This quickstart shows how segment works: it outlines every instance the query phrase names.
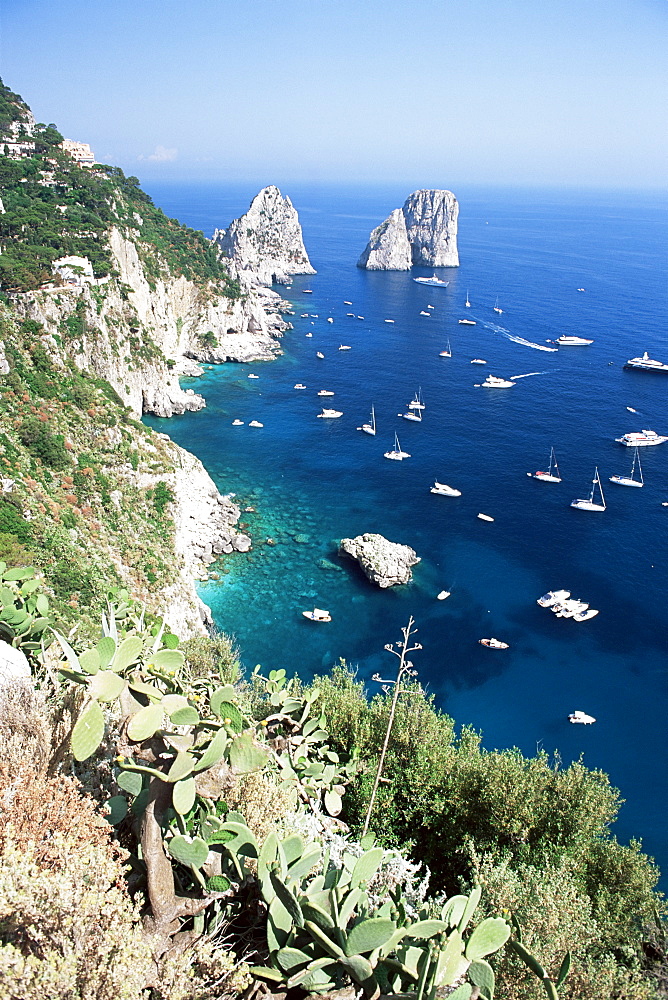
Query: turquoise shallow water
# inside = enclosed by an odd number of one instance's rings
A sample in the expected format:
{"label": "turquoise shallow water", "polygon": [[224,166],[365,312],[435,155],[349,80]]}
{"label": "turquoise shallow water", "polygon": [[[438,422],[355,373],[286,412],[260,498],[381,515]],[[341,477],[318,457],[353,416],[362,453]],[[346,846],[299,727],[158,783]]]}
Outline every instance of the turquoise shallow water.
{"label": "turquoise shallow water", "polygon": [[[235,492],[255,546],[251,555],[228,558],[221,578],[200,588],[220,627],[237,637],[246,664],[293,669],[308,677],[345,657],[365,676],[392,668],[383,647],[413,614],[424,649],[414,657],[421,678],[455,720],[482,728],[486,746],[555,751],[607,771],[627,801],[615,831],[623,840],[635,834],[668,870],[668,841],[661,808],[668,791],[666,772],[667,529],[668,445],[642,450],[646,487],[634,491],[609,484],[606,477],[629,471],[632,453],[613,442],[622,433],[647,427],[668,434],[668,376],[622,371],[624,360],[643,351],[668,362],[665,203],[650,195],[460,190],[460,268],[440,272],[451,281],[447,289],[419,286],[408,273],[367,273],[354,267],[371,229],[406,198],[407,190],[290,188],[317,276],[297,278],[288,293],[296,314],[275,363],[215,367],[192,384],[208,398],[206,410],[165,421],[148,420],[200,457],[223,492]],[[409,586],[381,592],[335,553],[339,538],[373,530],[414,547],[422,559]],[[210,234],[246,209],[256,189],[183,186],[150,190],[167,213]],[[586,624],[558,619],[534,603],[545,590],[565,586],[601,612]],[[602,514],[572,510],[570,500],[587,495],[595,464],[599,464],[609,508]],[[542,344],[564,332],[593,337],[594,345],[548,353],[511,341],[509,335]],[[528,479],[525,472],[544,467],[554,445],[564,481],[556,486]],[[421,425],[397,417],[420,385],[427,405]],[[489,372],[503,376],[528,375],[506,392],[473,387]],[[304,620],[300,611],[315,605],[329,609],[334,621],[322,626]],[[412,458],[401,463],[384,460],[396,432]],[[598,717],[594,727],[570,726],[565,717],[577,707]],[[436,477],[463,491],[457,500],[429,494]],[[491,634],[511,643],[506,652],[487,651],[476,641]],[[375,438],[356,432],[375,404],[378,432]],[[344,412],[336,422],[315,419],[323,402]],[[330,402],[315,395],[322,387],[336,392]],[[453,591],[448,601],[435,600],[441,588]],[[450,339],[452,359],[437,356]],[[475,518],[480,510],[496,518],[493,524]],[[465,316],[477,320],[474,328],[457,324]],[[473,356],[488,360],[487,367],[471,365]],[[504,313],[492,312],[497,295]],[[468,289],[472,309],[463,308]]]}

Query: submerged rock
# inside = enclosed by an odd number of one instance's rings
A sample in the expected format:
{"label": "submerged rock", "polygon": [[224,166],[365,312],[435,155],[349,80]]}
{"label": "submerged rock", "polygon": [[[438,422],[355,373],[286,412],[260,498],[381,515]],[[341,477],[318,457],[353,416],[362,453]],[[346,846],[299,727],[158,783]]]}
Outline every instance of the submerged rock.
{"label": "submerged rock", "polygon": [[409,582],[412,577],[411,567],[422,561],[410,546],[392,542],[379,534],[368,533],[351,538],[345,538],[340,541],[339,553],[351,556],[357,561],[369,580],[384,589],[392,586]]}
{"label": "submerged rock", "polygon": [[373,270],[408,270],[415,264],[437,267],[448,266],[458,266],[457,233],[458,203],[453,193],[446,190],[433,190],[424,189],[413,192],[407,199],[402,209],[395,209],[386,220],[372,231],[369,242],[358,262],[358,267]]}

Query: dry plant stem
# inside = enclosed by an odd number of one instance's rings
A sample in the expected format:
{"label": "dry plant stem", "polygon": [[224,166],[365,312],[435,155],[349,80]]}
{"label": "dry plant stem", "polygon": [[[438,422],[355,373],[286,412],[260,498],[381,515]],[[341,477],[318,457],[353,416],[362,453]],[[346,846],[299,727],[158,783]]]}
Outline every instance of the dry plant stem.
{"label": "dry plant stem", "polygon": [[[412,635],[416,633],[418,629],[413,629],[414,619],[410,616],[408,625],[401,629],[403,638],[399,651],[395,650],[391,644],[386,644],[385,649],[399,658],[399,667],[396,680],[387,682],[394,684],[394,692],[383,746],[380,758],[362,833],[362,838],[367,834],[378,788],[381,778],[392,729],[398,699],[401,693],[401,682],[404,676],[411,673],[412,663],[406,659],[407,654],[422,648],[419,642],[409,648],[408,644]],[[380,679],[376,675],[373,679]]]}

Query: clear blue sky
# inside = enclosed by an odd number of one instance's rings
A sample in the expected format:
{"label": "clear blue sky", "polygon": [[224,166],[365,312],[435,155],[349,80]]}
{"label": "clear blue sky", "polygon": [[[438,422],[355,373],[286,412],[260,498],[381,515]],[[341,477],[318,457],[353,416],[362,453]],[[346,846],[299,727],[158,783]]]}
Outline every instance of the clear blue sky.
{"label": "clear blue sky", "polygon": [[26,98],[39,121],[56,122],[67,137],[90,142],[98,159],[150,179],[403,181],[422,186],[453,187],[461,183],[631,187],[666,187],[668,9],[664,0],[288,0],[4,0],[0,15],[0,71],[6,84]]}

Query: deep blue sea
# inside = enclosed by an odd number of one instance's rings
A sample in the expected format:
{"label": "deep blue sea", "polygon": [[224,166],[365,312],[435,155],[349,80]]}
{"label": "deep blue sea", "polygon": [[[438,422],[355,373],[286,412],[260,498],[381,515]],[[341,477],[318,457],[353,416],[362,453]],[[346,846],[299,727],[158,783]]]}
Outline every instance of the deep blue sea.
{"label": "deep blue sea", "polygon": [[[450,283],[446,289],[418,285],[411,278],[430,271],[371,273],[355,268],[370,231],[410,193],[406,188],[284,187],[300,213],[305,243],[318,275],[298,278],[286,293],[296,312],[278,361],[214,367],[191,384],[208,399],[205,411],[152,423],[200,457],[223,493],[235,493],[254,544],[252,555],[227,558],[219,579],[200,588],[220,627],[237,638],[244,663],[312,675],[345,658],[365,678],[393,671],[394,659],[382,649],[413,615],[423,648],[413,659],[421,680],[456,721],[482,730],[487,748],[518,747],[530,755],[540,748],[606,771],[626,801],[614,831],[622,841],[636,835],[668,872],[666,733],[668,645],[668,506],[668,445],[641,450],[645,484],[642,490],[614,486],[608,476],[629,473],[633,452],[613,440],[625,432],[649,428],[668,435],[668,375],[623,371],[624,360],[645,351],[668,363],[666,262],[668,229],[665,198],[653,194],[458,189],[460,267],[439,271]],[[246,210],[257,186],[147,186],[165,212],[210,235]],[[336,556],[339,538],[374,531],[413,547],[421,558],[410,585],[383,592],[369,584],[355,565]],[[535,603],[538,596],[563,587],[601,611],[585,624],[559,619]],[[565,332],[593,338],[594,344],[549,353],[509,340],[509,334],[541,345]],[[587,495],[597,465],[608,505],[604,513],[571,510],[570,500]],[[528,478],[526,472],[545,467],[553,445],[564,482],[552,485]],[[420,387],[426,406],[421,425],[398,417]],[[511,390],[475,388],[487,374],[522,377]],[[300,614],[315,605],[332,612],[331,624],[313,624]],[[435,478],[463,491],[457,500],[429,493]],[[597,717],[592,727],[570,726],[566,716],[578,708]],[[376,438],[356,432],[374,404],[377,421]],[[410,460],[386,461],[396,430]],[[511,644],[507,651],[486,650],[476,640],[493,635]],[[344,412],[340,420],[315,419],[323,403]],[[336,392],[330,400],[317,397],[320,388]],[[435,600],[442,588],[453,592],[447,601]],[[480,511],[495,517],[493,524],[476,518]],[[457,324],[464,316],[476,320],[476,327]],[[450,340],[452,358],[438,357]]]}

